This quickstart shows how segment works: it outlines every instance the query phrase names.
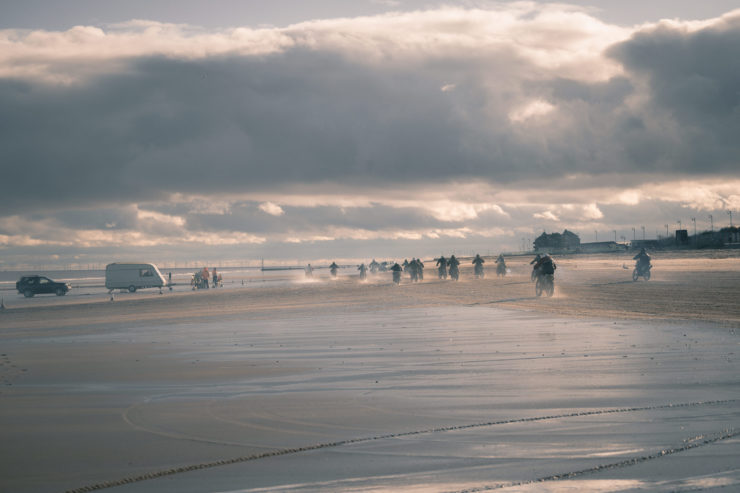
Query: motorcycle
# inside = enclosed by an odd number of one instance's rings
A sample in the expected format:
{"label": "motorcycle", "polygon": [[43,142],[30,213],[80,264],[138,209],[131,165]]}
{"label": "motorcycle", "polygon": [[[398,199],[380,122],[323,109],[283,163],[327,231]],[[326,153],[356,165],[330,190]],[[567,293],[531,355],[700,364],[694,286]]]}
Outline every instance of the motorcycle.
{"label": "motorcycle", "polygon": [[438,275],[439,279],[446,279],[447,277],[447,270],[445,265],[441,265],[438,269]]}
{"label": "motorcycle", "polygon": [[454,264],[450,266],[449,271],[450,278],[455,281],[459,281],[459,271],[458,266]]}
{"label": "motorcycle", "polygon": [[649,264],[641,264],[637,263],[633,271],[632,276],[633,281],[638,281],[639,277],[643,277],[646,281],[650,279],[651,275],[651,271],[652,265],[648,263]]}
{"label": "motorcycle", "polygon": [[496,272],[498,277],[505,277],[506,275],[506,267],[504,263],[498,263],[497,266]]}
{"label": "motorcycle", "polygon": [[483,265],[481,264],[475,264],[474,269],[474,274],[476,278],[484,278],[485,274],[484,273]]}
{"label": "motorcycle", "polygon": [[396,271],[394,270],[392,274],[393,277],[392,278],[394,283],[396,284],[400,284],[401,280],[401,272],[400,270]]}
{"label": "motorcycle", "polygon": [[553,296],[554,292],[554,274],[542,274],[537,277],[535,285],[535,292],[538,297],[545,293],[547,297]]}

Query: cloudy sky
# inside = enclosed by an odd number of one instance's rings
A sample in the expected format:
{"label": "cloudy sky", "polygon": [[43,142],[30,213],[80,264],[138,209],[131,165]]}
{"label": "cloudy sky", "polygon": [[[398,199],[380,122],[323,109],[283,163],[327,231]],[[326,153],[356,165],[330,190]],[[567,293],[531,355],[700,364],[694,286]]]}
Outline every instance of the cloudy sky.
{"label": "cloudy sky", "polygon": [[122,1],[0,1],[0,270],[39,265],[101,263],[136,258],[160,262],[255,263],[261,258],[277,262],[425,256],[447,253],[516,251],[543,231],[575,230],[584,241],[641,238],[651,238],[682,226],[699,230],[730,224],[727,210],[740,211],[740,10],[731,10],[736,1],[579,1],[570,3],[454,1],[441,4],[419,0],[318,1]]}

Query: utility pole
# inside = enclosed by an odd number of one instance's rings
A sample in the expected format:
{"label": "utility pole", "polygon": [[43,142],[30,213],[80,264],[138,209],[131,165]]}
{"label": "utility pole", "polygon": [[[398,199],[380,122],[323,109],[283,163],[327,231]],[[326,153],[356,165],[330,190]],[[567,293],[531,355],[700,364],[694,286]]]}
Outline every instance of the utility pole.
{"label": "utility pole", "polygon": [[681,230],[682,228],[682,223],[680,219],[677,220],[679,228],[677,229]]}
{"label": "utility pole", "polygon": [[732,214],[732,210],[728,210],[727,213],[729,214],[730,220],[730,225],[731,229],[733,227]]}
{"label": "utility pole", "polygon": [[709,217],[710,221],[710,229],[713,234],[713,217],[710,213]]}
{"label": "utility pole", "polygon": [[595,229],[594,234],[595,232],[595,242],[598,242],[598,233]]}
{"label": "utility pole", "polygon": [[643,226],[645,225],[641,226],[642,232],[642,238],[644,242],[646,238],[644,237],[646,236],[645,233],[645,226]]}
{"label": "utility pole", "polygon": [[664,225],[666,229],[666,237],[669,238],[670,238],[669,229],[669,225],[667,224]]}
{"label": "utility pole", "polygon": [[636,239],[636,231],[635,227],[632,227],[633,235],[633,243]]}
{"label": "utility pole", "polygon": [[696,219],[697,218],[693,217],[691,219],[693,223],[694,229],[694,242],[696,243],[697,232],[696,225]]}
{"label": "utility pole", "polygon": [[614,236],[614,241],[616,244],[617,240],[617,231],[615,230],[613,230]]}

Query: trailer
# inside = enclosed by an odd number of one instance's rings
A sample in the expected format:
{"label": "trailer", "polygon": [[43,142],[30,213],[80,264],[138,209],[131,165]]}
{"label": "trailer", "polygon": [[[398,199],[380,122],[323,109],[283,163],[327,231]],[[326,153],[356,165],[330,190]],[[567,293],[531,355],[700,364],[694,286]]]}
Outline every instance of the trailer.
{"label": "trailer", "polygon": [[111,263],[106,266],[106,274],[105,287],[111,292],[116,289],[127,290],[132,293],[139,289],[154,288],[164,288],[168,283],[155,264],[149,263]]}

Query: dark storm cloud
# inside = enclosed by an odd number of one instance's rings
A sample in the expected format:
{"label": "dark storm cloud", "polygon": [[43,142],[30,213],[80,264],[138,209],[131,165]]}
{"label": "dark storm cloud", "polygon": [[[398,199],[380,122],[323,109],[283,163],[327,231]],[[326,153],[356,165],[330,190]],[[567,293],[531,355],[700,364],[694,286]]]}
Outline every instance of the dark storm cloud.
{"label": "dark storm cloud", "polygon": [[0,200],[5,211],[102,201],[125,202],[161,198],[165,192],[205,193],[257,190],[265,186],[295,183],[414,180],[419,172],[432,179],[446,176],[448,164],[458,162],[459,129],[450,123],[449,104],[429,92],[439,90],[407,73],[378,75],[333,56],[295,53],[266,60],[224,59],[195,62],[184,62],[158,59],[137,62],[131,73],[100,78],[81,86],[57,87],[4,81],[0,87],[0,144],[4,150],[3,173],[13,175],[15,186]]}
{"label": "dark storm cloud", "polygon": [[[219,57],[191,60],[152,58],[134,60],[126,70],[92,78],[81,84],[60,85],[0,80],[0,146],[3,150],[2,174],[13,177],[13,184],[0,200],[4,213],[74,205],[133,202],[166,199],[166,193],[241,193],[296,184],[344,184],[401,187],[408,183],[474,179],[503,182],[577,174],[664,172],[671,173],[737,173],[740,71],[736,50],[740,43],[740,15],[717,26],[690,33],[667,26],[639,33],[609,52],[624,65],[627,74],[604,82],[587,82],[559,77],[534,80],[528,74],[529,62],[511,54],[458,57],[434,55],[413,63],[369,63],[339,54],[295,48],[283,53],[254,57]],[[556,109],[538,121],[511,122],[508,111],[532,98],[545,98]],[[633,109],[626,100],[636,92],[634,79],[648,80],[647,103]],[[463,81],[449,91],[440,90],[449,80]]]}
{"label": "dark storm cloud", "polygon": [[[648,148],[654,143],[666,143],[665,147],[653,149],[652,153],[665,152],[672,160],[664,166],[667,171],[705,174],[718,173],[730,173],[736,175],[740,167],[740,97],[740,58],[737,53],[740,42],[740,13],[735,13],[708,27],[692,32],[664,23],[653,29],[635,34],[631,39],[612,48],[609,53],[623,64],[626,70],[636,79],[646,81],[648,94],[640,115],[625,123],[633,123],[620,134],[626,143],[634,143],[637,147]],[[641,117],[645,120],[657,120],[662,124],[647,129]]]}

